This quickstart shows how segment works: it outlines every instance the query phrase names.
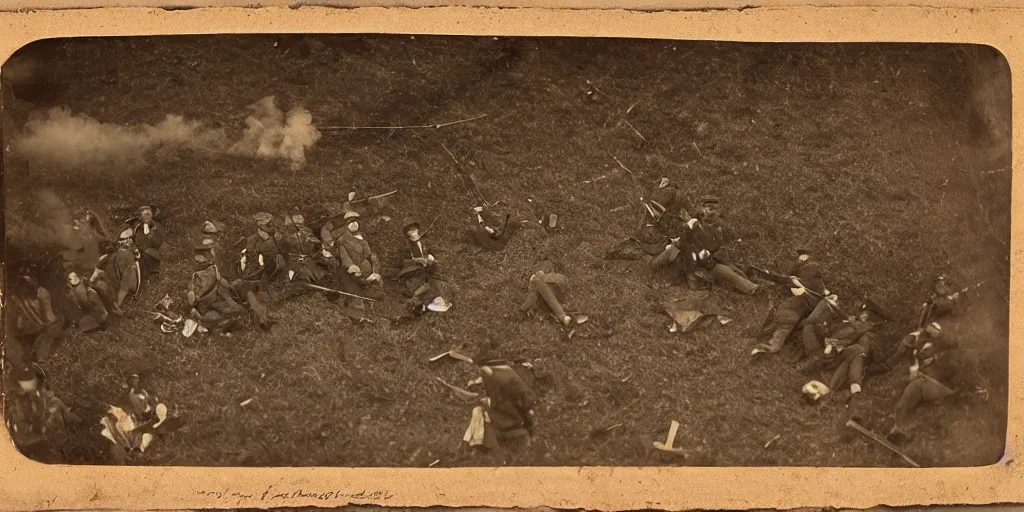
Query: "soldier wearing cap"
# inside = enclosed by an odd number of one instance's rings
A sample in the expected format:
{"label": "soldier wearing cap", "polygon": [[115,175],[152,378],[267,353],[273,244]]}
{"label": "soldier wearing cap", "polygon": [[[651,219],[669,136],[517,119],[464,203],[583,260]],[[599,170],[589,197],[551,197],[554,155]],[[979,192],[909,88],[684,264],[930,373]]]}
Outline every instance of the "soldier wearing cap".
{"label": "soldier wearing cap", "polygon": [[[340,261],[337,273],[338,280],[347,293],[373,298],[380,298],[382,294],[377,287],[382,286],[379,259],[360,231],[360,214],[346,205],[343,218],[346,228],[334,242],[335,255]],[[362,300],[352,297],[345,297],[345,304],[348,315],[355,320],[364,321],[365,317],[363,313],[364,305]]]}
{"label": "soldier wearing cap", "polygon": [[213,330],[226,333],[238,328],[241,320],[248,311],[237,301],[234,288],[220,273],[215,261],[216,255],[216,243],[211,239],[206,239],[194,249],[194,259],[196,263],[196,269],[192,274],[186,295],[188,303],[192,309],[192,318]]}
{"label": "soldier wearing cap", "polygon": [[25,365],[13,366],[8,376],[9,381],[14,381],[6,387],[10,390],[7,408],[4,412],[7,426],[13,442],[17,449],[31,459],[45,463],[64,463],[63,446],[67,439],[67,424],[78,423],[82,420],[71,412],[70,408],[47,387],[41,373]]}
{"label": "soldier wearing cap", "polygon": [[310,228],[306,226],[304,216],[297,214],[291,214],[286,217],[285,228],[281,243],[281,247],[288,253],[287,270],[287,278],[290,285],[290,293],[300,292],[302,283],[317,284],[326,284],[336,270],[337,262],[332,253],[324,247],[320,240],[315,236]]}
{"label": "soldier wearing cap", "polygon": [[52,344],[62,333],[65,319],[54,312],[51,293],[32,275],[31,269],[23,268],[19,276],[10,284],[9,293],[4,308],[4,324],[7,335],[6,339],[14,342],[5,344],[5,350],[8,360],[15,365],[47,359]]}
{"label": "soldier wearing cap", "polygon": [[916,330],[903,337],[895,346],[886,361],[886,367],[892,368],[899,364],[904,357],[928,343],[939,344],[947,344],[942,327],[938,322],[931,322],[924,327]]}
{"label": "soldier wearing cap", "polygon": [[162,254],[161,250],[166,237],[163,228],[154,219],[154,209],[149,206],[142,206],[137,211],[135,216],[127,221],[128,226],[133,232],[133,241],[140,253],[140,269],[143,277],[158,273],[160,264],[162,260]]}
{"label": "soldier wearing cap", "polygon": [[265,212],[260,212],[254,216],[257,232],[246,239],[246,245],[239,262],[242,278],[251,281],[261,281],[266,282],[274,278],[277,274],[285,269],[287,262],[282,252],[281,243],[281,235],[276,232],[273,215]]}
{"label": "soldier wearing cap", "polygon": [[421,234],[419,222],[409,222],[402,228],[408,242],[408,257],[403,260],[403,267],[397,277],[405,281],[408,293],[411,297],[410,302],[415,305],[428,306],[436,299],[441,297],[442,291],[439,282],[435,279],[439,271],[435,257],[428,248]]}
{"label": "soldier wearing cap", "polygon": [[100,329],[105,329],[109,319],[109,313],[105,304],[99,293],[88,281],[83,279],[76,272],[70,272],[67,276],[67,295],[77,311],[78,317],[76,324],[81,332],[90,332]]}
{"label": "soldier wearing cap", "polygon": [[969,392],[976,389],[978,373],[974,363],[961,348],[945,339],[937,343],[925,342],[918,348],[914,350],[914,364],[909,367],[909,380],[895,407],[893,426],[887,437],[891,442],[900,443],[907,441],[912,437],[910,429],[913,412],[921,402],[937,403],[964,391]]}
{"label": "soldier wearing cap", "polygon": [[[779,305],[772,323],[768,342],[757,345],[752,351],[752,355],[768,353],[774,354],[780,351],[785,342],[799,324],[817,309],[819,317],[824,317],[828,303],[821,305],[823,298],[830,297],[825,287],[820,265],[811,256],[810,251],[798,248],[796,260],[790,264],[787,270],[788,276],[765,276],[775,281],[788,286],[792,294]],[[812,322],[804,325],[815,325]],[[809,331],[813,332],[813,326]]]}
{"label": "soldier wearing cap", "polygon": [[67,248],[62,254],[64,261],[64,269],[68,271],[84,271],[92,267],[104,252],[106,246],[112,241],[107,233],[100,220],[91,210],[86,210],[81,218],[77,218],[72,221],[71,234],[65,241]]}
{"label": "soldier wearing cap", "polygon": [[518,439],[529,439],[533,434],[536,407],[539,402],[539,397],[533,388],[535,381],[532,365],[523,361],[512,362],[498,357],[492,348],[485,346],[474,358],[474,363],[478,366],[483,382],[485,393],[483,404],[490,426],[494,432],[494,436],[484,436],[500,443]]}
{"label": "soldier wearing cap", "polygon": [[696,217],[686,219],[682,235],[674,239],[651,264],[656,267],[668,265],[678,260],[687,283],[692,288],[699,287],[697,275],[701,272],[707,272],[714,281],[725,284],[742,293],[751,295],[757,292],[759,287],[748,279],[743,273],[729,258],[727,253],[725,228],[720,219],[719,200],[713,196],[706,196],[701,199]]}
{"label": "soldier wearing cap", "polygon": [[139,260],[141,255],[133,243],[133,230],[125,229],[119,235],[117,247],[113,253],[102,257],[97,267],[102,266],[105,261],[106,266],[104,275],[110,282],[111,287],[115,292],[114,308],[116,312],[120,310],[124,302],[129,295],[137,294],[141,288],[142,275]]}

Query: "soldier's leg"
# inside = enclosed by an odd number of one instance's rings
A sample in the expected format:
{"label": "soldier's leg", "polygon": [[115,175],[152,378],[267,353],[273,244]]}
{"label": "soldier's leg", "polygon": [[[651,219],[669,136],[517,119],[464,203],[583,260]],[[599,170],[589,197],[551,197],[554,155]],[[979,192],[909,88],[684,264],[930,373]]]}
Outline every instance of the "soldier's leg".
{"label": "soldier's leg", "polygon": [[537,307],[540,297],[539,293],[531,286],[526,298],[522,304],[519,307],[520,312],[528,313],[533,309]]}
{"label": "soldier's leg", "polygon": [[740,273],[731,267],[717,262],[711,270],[711,274],[716,281],[730,286],[739,292],[750,295],[756,292],[757,286]]}
{"label": "soldier's leg", "polygon": [[909,422],[913,411],[923,399],[925,386],[923,378],[915,378],[907,385],[897,403],[895,409],[895,420],[893,428],[889,434],[897,438],[905,438]]}
{"label": "soldier's leg", "polygon": [[782,348],[786,340],[792,332],[795,326],[792,323],[787,325],[777,325],[773,331],[771,336],[766,344],[766,347],[769,353],[778,353]]}
{"label": "soldier's leg", "polygon": [[567,324],[572,320],[566,313],[554,291],[549,284],[540,279],[536,279],[533,284],[535,289],[549,309],[553,312],[558,320],[564,324]]}
{"label": "soldier's leg", "polygon": [[845,357],[834,372],[829,382],[829,390],[836,391],[846,384],[851,364]]}
{"label": "soldier's leg", "polygon": [[657,257],[655,257],[650,264],[652,268],[660,268],[665,267],[676,260],[680,254],[680,250],[673,244],[669,244]]}
{"label": "soldier's leg", "polygon": [[851,388],[851,392],[855,389],[859,392],[865,374],[866,364],[866,355],[862,347],[857,344],[843,351],[850,354],[850,362],[848,375]]}
{"label": "soldier's leg", "polygon": [[822,328],[818,325],[813,324],[803,326],[801,339],[806,357],[817,359],[822,355],[824,347],[819,335],[821,334]]}

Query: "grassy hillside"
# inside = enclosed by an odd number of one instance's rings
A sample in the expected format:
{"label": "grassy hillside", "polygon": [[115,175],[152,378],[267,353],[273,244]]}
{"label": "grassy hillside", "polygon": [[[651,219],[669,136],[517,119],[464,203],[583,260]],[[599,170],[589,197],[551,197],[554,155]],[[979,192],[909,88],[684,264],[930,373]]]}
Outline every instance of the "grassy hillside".
{"label": "grassy hillside", "polygon": [[[900,466],[901,460],[843,428],[844,410],[836,404],[806,407],[798,390],[811,377],[795,370],[796,344],[768,362],[749,364],[752,337],[781,292],[753,298],[715,290],[735,322],[686,336],[668,332],[669,320],[656,306],[681,290],[640,262],[604,261],[604,251],[637,227],[640,194],[667,176],[693,199],[717,193],[737,239],[731,246],[737,260],[779,269],[797,244],[819,252],[830,288],[851,301],[869,296],[899,316],[886,331],[888,344],[912,328],[933,276],[943,271],[965,285],[991,278],[967,320],[947,326],[985,362],[992,396],[921,409],[919,435],[906,451],[925,465],[992,464],[1002,453],[1006,405],[1009,172],[982,173],[999,167],[968,102],[975,87],[968,63],[977,50],[944,46],[770,45],[625,40],[396,37],[214,37],[79,41],[56,47],[44,80],[51,86],[28,100],[4,98],[4,135],[16,134],[33,111],[61,105],[109,124],[157,123],[170,113],[219,124],[239,135],[248,105],[272,93],[283,108],[303,105],[319,125],[427,125],[488,114],[485,118],[436,130],[326,131],[298,172],[278,162],[182,151],[152,156],[141,169],[75,169],[29,163],[8,151],[4,175],[9,227],[16,215],[31,216],[35,190],[52,189],[73,208],[90,207],[112,225],[140,204],[157,204],[170,211],[166,267],[132,304],[138,311],[167,293],[181,300],[204,219],[226,223],[225,245],[250,232],[252,214],[300,209],[313,219],[352,189],[368,194],[398,190],[391,222],[379,217],[365,223],[366,236],[391,265],[404,248],[399,225],[404,215],[435,223],[429,236],[453,288],[451,312],[412,323],[353,326],[318,295],[278,305],[274,332],[185,339],[163,334],[137,311],[100,335],[70,335],[45,368],[70,405],[89,419],[70,446],[75,462],[101,463],[106,445],[93,421],[120,390],[120,374],[149,371],[152,389],[190,424],[152,447],[140,463],[186,465],[281,465],[411,466],[500,464],[496,457],[471,457],[461,440],[470,412],[433,379],[464,385],[475,373],[464,363],[426,361],[432,355],[495,340],[508,355],[532,358],[543,379],[537,443],[507,459],[514,465],[648,465],[680,463],[650,449],[674,419],[682,423],[678,443],[692,454],[686,464]],[[571,305],[592,318],[584,330],[567,340],[549,320],[522,319],[516,312],[531,272],[546,260],[569,277]],[[523,229],[503,253],[472,256],[462,236],[479,201],[464,174],[471,173],[484,200],[531,222],[548,212],[560,214],[563,230]],[[868,379],[864,389],[875,411],[866,423],[883,432],[905,376],[901,373]],[[624,426],[603,438],[587,437],[591,429],[619,423]]]}

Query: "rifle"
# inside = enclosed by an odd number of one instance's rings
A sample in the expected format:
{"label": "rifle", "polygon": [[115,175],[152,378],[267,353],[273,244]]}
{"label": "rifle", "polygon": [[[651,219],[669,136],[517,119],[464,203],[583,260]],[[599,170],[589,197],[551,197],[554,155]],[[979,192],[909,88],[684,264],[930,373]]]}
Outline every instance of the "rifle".
{"label": "rifle", "polygon": [[374,299],[333,289],[317,285],[310,283],[304,283],[299,286],[313,289],[355,298],[372,302],[379,302],[375,299]]}
{"label": "rifle", "polygon": [[791,286],[790,277],[775,273],[765,269],[753,266],[748,266],[749,270],[758,276],[769,281],[784,285]]}

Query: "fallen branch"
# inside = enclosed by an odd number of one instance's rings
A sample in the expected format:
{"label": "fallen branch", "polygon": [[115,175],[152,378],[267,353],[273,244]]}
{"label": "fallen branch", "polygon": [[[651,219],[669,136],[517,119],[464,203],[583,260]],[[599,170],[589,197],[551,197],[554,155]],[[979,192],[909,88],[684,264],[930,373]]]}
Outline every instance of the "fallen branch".
{"label": "fallen branch", "polygon": [[852,428],[889,450],[898,455],[915,468],[920,468],[921,466],[910,458],[896,447],[876,434],[862,427],[855,421],[851,419],[847,421],[846,426]]}
{"label": "fallen branch", "polygon": [[648,142],[646,138],[628,121],[624,119],[623,120],[626,125],[630,127],[644,142]]}
{"label": "fallen branch", "polygon": [[[486,205],[488,204],[486,200],[483,196],[478,187],[475,181],[471,175],[469,175],[469,179],[471,184],[479,199]],[[450,150],[442,143],[442,148],[446,151],[456,164],[460,170],[465,171],[465,169]]]}
{"label": "fallen branch", "polygon": [[411,129],[440,129],[440,128],[477,120],[487,116],[487,114],[482,114],[474,117],[451,122],[427,125],[384,126],[335,126],[319,127],[318,129],[323,131],[358,130],[388,130]]}
{"label": "fallen branch", "polygon": [[471,392],[453,385],[449,384],[439,377],[434,377],[437,381],[454,392],[460,397],[466,400],[477,398],[480,396],[478,393]]}
{"label": "fallen branch", "polygon": [[393,190],[393,191],[386,193],[355,200],[351,201],[351,204],[356,204],[376,199],[380,199],[394,194],[398,192],[398,190]]}
{"label": "fallen branch", "polygon": [[702,153],[699,149],[699,148],[695,142],[692,142],[692,144],[697,152],[701,159],[705,159]]}
{"label": "fallen branch", "polygon": [[621,168],[627,172],[633,177],[635,178],[635,174],[622,163],[617,157],[613,156],[613,158]]}

